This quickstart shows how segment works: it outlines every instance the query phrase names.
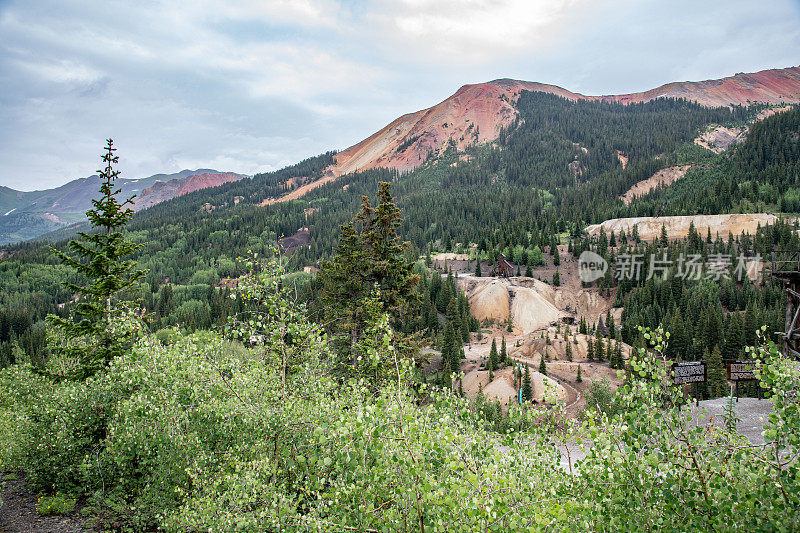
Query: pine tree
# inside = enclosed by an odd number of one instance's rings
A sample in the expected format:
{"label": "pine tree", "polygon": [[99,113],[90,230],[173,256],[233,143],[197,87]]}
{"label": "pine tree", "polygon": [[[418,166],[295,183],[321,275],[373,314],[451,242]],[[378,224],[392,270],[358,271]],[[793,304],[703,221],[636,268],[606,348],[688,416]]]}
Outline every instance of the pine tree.
{"label": "pine tree", "polygon": [[458,350],[457,345],[456,334],[452,324],[448,322],[445,326],[443,343],[441,352],[443,361],[450,363],[456,358],[457,350]]}
{"label": "pine tree", "polygon": [[587,359],[590,361],[594,361],[595,359],[594,347],[594,343],[592,339],[590,337],[586,339],[587,341]]}
{"label": "pine tree", "polygon": [[69,319],[53,316],[48,317],[50,324],[62,331],[67,339],[85,338],[89,347],[72,354],[78,357],[78,369],[74,376],[69,377],[85,378],[92,375],[108,364],[116,356],[123,352],[129,342],[130,335],[120,336],[112,330],[112,322],[126,302],[126,293],[132,293],[145,273],[135,268],[137,263],[128,258],[141,246],[125,239],[122,230],[133,215],[133,210],[128,206],[133,204],[133,196],[121,202],[116,197],[122,191],[114,185],[121,172],[113,168],[118,161],[112,139],[108,139],[102,160],[105,164],[104,169],[98,171],[101,183],[99,199],[92,199],[92,207],[86,214],[92,228],[99,231],[92,233],[78,232],[79,238],[69,242],[69,250],[74,256],[60,250],[52,249],[62,263],[75,269],[79,275],[87,280],[85,286],[67,282],[66,286],[79,297],[73,316]]}
{"label": "pine tree", "polygon": [[677,360],[687,360],[687,355],[688,340],[686,333],[686,329],[681,315],[680,308],[676,308],[669,326],[670,338],[667,347],[668,355]]}
{"label": "pine tree", "polygon": [[442,385],[442,386],[449,389],[452,388],[452,369],[449,360],[443,359]]}
{"label": "pine tree", "polygon": [[498,358],[498,353],[496,344],[496,340],[493,338],[490,350],[489,363],[489,367],[490,371],[497,368]]}
{"label": "pine tree", "polygon": [[[389,182],[380,182],[378,192],[378,206],[374,209],[366,196],[362,197],[362,209],[351,222],[342,226],[337,251],[332,261],[324,261],[319,274],[323,285],[323,300],[325,307],[325,318],[334,345],[342,359],[348,359],[351,365],[357,365],[357,346],[368,324],[364,303],[378,288],[382,312],[387,313],[395,323],[400,323],[409,316],[416,302],[414,287],[419,283],[419,276],[413,273],[413,262],[406,261],[405,252],[407,243],[400,243],[397,230],[402,221],[400,213],[391,195]],[[409,344],[406,339],[399,339],[398,344],[405,347]]]}
{"label": "pine tree", "polygon": [[433,302],[429,300],[427,313],[426,320],[426,326],[432,334],[435,334],[439,329],[438,313]]}
{"label": "pine tree", "polygon": [[529,368],[526,364],[522,380],[522,387],[521,391],[523,400],[528,401],[532,400],[533,396],[533,392],[531,384],[531,379],[529,371]]}
{"label": "pine tree", "polygon": [[605,360],[605,349],[602,337],[598,331],[595,338],[595,346],[594,355],[597,360],[601,362]]}
{"label": "pine tree", "polygon": [[571,344],[568,339],[567,339],[565,351],[565,356],[568,362],[569,361],[573,361],[573,355],[572,351]]}
{"label": "pine tree", "polygon": [[499,361],[501,364],[505,364],[507,357],[507,350],[505,337],[502,338],[502,339],[499,357]]}
{"label": "pine tree", "polygon": [[552,284],[552,285],[556,287],[560,287],[560,274],[558,270],[557,269],[553,275]]}
{"label": "pine tree", "polygon": [[541,356],[540,359],[539,367],[538,371],[542,374],[546,376],[547,372],[545,360],[544,356]]}
{"label": "pine tree", "polygon": [[578,369],[576,378],[575,382],[580,383],[582,382],[581,365],[578,365]]}
{"label": "pine tree", "polygon": [[482,273],[480,264],[480,260],[479,258],[476,262],[475,276],[478,277],[482,277]]}
{"label": "pine tree", "polygon": [[745,310],[744,325],[744,329],[743,333],[745,346],[751,346],[755,345],[757,339],[756,335],[756,331],[758,327],[756,315],[755,305],[751,299],[747,303]]}
{"label": "pine tree", "polygon": [[710,397],[715,398],[723,396],[727,393],[728,385],[720,351],[716,345],[711,352],[705,351],[703,357],[706,362],[707,374],[707,386]]}
{"label": "pine tree", "polygon": [[743,328],[741,315],[737,312],[734,312],[730,320],[730,324],[725,333],[724,352],[727,358],[732,359],[738,359],[740,356],[744,345],[743,338]]}
{"label": "pine tree", "polygon": [[469,314],[467,314],[461,318],[460,323],[460,330],[462,343],[466,343],[470,342],[470,327]]}

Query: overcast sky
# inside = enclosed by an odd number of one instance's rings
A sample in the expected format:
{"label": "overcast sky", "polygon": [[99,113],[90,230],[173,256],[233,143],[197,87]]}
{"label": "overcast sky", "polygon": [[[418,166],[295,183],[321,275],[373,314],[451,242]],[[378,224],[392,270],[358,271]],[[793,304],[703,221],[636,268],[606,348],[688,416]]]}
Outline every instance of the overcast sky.
{"label": "overcast sky", "polygon": [[0,184],[23,190],[46,189],[95,172],[106,137],[116,139],[124,178],[203,167],[248,174],[275,169],[327,150],[345,148],[373,133],[401,114],[431,106],[455,92],[461,85],[504,77],[553,83],[584,94],[612,94],[646,90],[670,81],[710,79],[745,72],[800,64],[800,1],[605,0],[353,0],[302,0],[70,1],[0,1]]}

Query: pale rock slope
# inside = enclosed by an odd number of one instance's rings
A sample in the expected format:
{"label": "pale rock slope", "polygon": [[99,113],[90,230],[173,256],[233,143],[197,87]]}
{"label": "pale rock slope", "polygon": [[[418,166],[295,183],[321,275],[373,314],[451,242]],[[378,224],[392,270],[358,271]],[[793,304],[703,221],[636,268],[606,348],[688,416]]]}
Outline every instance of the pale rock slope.
{"label": "pale rock slope", "polygon": [[681,165],[679,166],[668,167],[658,171],[649,178],[638,182],[631,187],[628,191],[620,197],[627,206],[637,197],[643,196],[651,191],[660,187],[665,187],[684,177],[692,165]]}
{"label": "pale rock slope", "polygon": [[754,214],[733,214],[653,217],[641,217],[610,219],[598,224],[590,225],[585,228],[590,236],[597,236],[602,229],[607,235],[612,231],[618,234],[623,229],[628,236],[636,225],[640,237],[644,240],[654,240],[661,236],[662,225],[666,230],[669,239],[685,238],[688,234],[692,222],[700,235],[705,237],[709,229],[714,237],[718,234],[723,238],[727,238],[731,234],[738,235],[744,232],[754,235],[759,225],[764,226],[775,223],[778,219],[776,215],[765,213]]}

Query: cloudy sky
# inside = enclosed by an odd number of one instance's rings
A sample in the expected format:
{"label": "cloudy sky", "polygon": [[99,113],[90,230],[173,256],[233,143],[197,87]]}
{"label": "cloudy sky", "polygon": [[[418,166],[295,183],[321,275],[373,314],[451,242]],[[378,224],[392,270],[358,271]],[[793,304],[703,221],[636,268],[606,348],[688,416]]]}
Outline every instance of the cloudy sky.
{"label": "cloudy sky", "polygon": [[294,0],[76,1],[0,0],[0,184],[23,190],[48,188],[95,172],[105,138],[113,137],[118,145],[123,176],[132,177],[203,167],[249,174],[281,167],[330,149],[343,149],[371,134],[401,114],[434,105],[464,84],[506,77],[552,83],[586,94],[612,94],[645,90],[670,81],[697,80],[800,64],[800,1],[606,0]]}

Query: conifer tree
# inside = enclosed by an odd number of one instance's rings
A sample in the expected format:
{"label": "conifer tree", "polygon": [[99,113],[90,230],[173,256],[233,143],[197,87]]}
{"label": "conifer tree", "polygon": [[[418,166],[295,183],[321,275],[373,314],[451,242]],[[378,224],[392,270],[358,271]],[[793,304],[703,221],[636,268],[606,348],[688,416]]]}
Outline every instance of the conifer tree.
{"label": "conifer tree", "polygon": [[439,329],[438,313],[433,302],[429,300],[426,321],[426,325],[429,330],[434,335]]}
{"label": "conifer tree", "polygon": [[745,346],[753,346],[756,342],[756,331],[758,327],[755,308],[755,305],[751,299],[746,304],[744,322],[743,341]]}
{"label": "conifer tree", "polygon": [[145,273],[136,269],[136,262],[128,258],[141,246],[125,239],[122,230],[133,215],[132,205],[133,196],[121,202],[116,197],[121,191],[115,183],[121,173],[113,167],[118,161],[112,139],[108,139],[102,160],[106,166],[98,172],[101,182],[99,199],[92,199],[92,208],[86,212],[90,225],[96,231],[92,233],[78,232],[79,238],[69,242],[69,251],[74,255],[52,248],[62,263],[74,268],[86,281],[86,285],[79,285],[69,282],[64,283],[79,297],[73,316],[69,319],[53,316],[48,317],[51,324],[64,332],[66,339],[87,339],[87,348],[79,350],[77,354],[78,368],[74,377],[85,378],[92,375],[105,366],[126,348],[128,339],[113,331],[112,324],[115,315],[125,303],[126,293],[131,293]]}
{"label": "conifer tree", "polygon": [[467,313],[460,321],[460,331],[462,343],[466,343],[470,342],[470,327],[469,314]]}
{"label": "conifer tree", "polygon": [[502,338],[502,339],[499,357],[499,361],[501,364],[505,364],[507,357],[507,350],[505,337]]}
{"label": "conifer tree", "polygon": [[452,370],[449,359],[443,359],[442,385],[443,387],[448,388],[452,388]]}
{"label": "conifer tree", "polygon": [[452,324],[448,322],[445,326],[443,343],[442,346],[442,360],[451,363],[456,358],[457,348],[456,334]]}
{"label": "conifer tree", "polygon": [[493,338],[490,350],[489,361],[489,370],[493,370],[497,368],[498,358],[498,353],[496,345],[496,340]]}
{"label": "conifer tree", "polygon": [[547,370],[546,368],[545,357],[541,355],[540,360],[539,367],[538,371],[543,375],[547,375]]}
{"label": "conifer tree", "polygon": [[572,351],[571,344],[568,339],[567,339],[565,351],[565,356],[568,362],[569,361],[573,361],[573,355]]}
{"label": "conifer tree", "polygon": [[522,380],[522,387],[521,391],[523,400],[530,401],[533,397],[533,392],[531,384],[531,380],[529,370],[529,368],[526,364]]}
{"label": "conifer tree", "polygon": [[710,397],[715,398],[723,396],[727,393],[728,385],[720,351],[716,345],[710,353],[707,349],[703,356],[706,363],[707,373],[707,386]]}
{"label": "conifer tree", "polygon": [[478,277],[482,277],[482,273],[480,264],[480,260],[479,258],[476,262],[475,276]]}
{"label": "conifer tree", "polygon": [[601,362],[605,360],[605,349],[603,341],[602,336],[598,331],[595,338],[595,351],[594,355],[597,360]]}
{"label": "conifer tree", "polygon": [[[323,289],[326,319],[333,343],[343,358],[349,358],[351,364],[356,365],[357,351],[356,346],[362,337],[369,320],[363,304],[378,288],[382,312],[388,314],[395,323],[399,323],[410,315],[415,303],[414,288],[419,283],[419,276],[413,273],[413,263],[406,260],[405,253],[407,243],[401,243],[397,231],[402,221],[399,210],[392,199],[389,182],[380,182],[378,193],[378,206],[373,208],[366,196],[362,196],[362,209],[351,222],[342,226],[337,252],[332,261],[324,261],[320,273]],[[402,339],[399,344],[407,345]]]}
{"label": "conifer tree", "polygon": [[582,382],[581,365],[578,365],[578,369],[576,378],[575,382],[580,383]]}
{"label": "conifer tree", "polygon": [[727,358],[732,359],[736,359],[740,356],[744,345],[743,338],[743,328],[741,315],[737,312],[734,312],[730,320],[730,324],[725,333],[724,351]]}

